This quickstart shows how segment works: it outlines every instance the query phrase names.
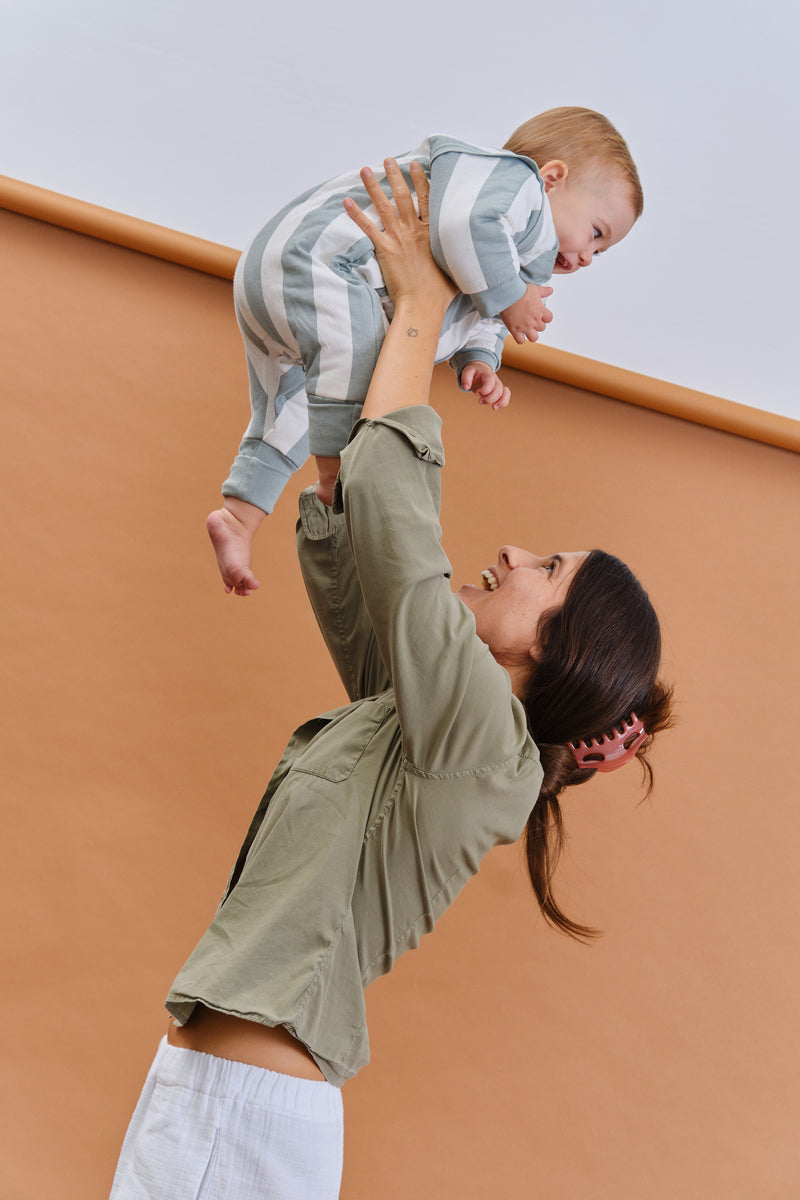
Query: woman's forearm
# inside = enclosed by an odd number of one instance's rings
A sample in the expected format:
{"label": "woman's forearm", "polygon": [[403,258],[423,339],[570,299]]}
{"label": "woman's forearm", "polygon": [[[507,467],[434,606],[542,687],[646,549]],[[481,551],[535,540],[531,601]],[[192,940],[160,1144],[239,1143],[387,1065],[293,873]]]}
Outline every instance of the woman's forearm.
{"label": "woman's forearm", "polygon": [[428,404],[436,350],[446,306],[424,297],[401,299],[398,305],[374,371],[362,413],[364,418],[375,418],[402,407]]}

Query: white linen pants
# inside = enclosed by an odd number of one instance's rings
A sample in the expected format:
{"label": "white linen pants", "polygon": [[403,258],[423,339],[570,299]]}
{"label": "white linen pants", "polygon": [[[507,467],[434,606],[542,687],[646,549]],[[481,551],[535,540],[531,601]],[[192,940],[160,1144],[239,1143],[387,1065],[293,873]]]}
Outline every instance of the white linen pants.
{"label": "white linen pants", "polygon": [[124,1141],[111,1193],[111,1200],[335,1200],[340,1194],[343,1144],[343,1110],[340,1090],[327,1082],[306,1080],[170,1045],[164,1037],[153,1062]]}

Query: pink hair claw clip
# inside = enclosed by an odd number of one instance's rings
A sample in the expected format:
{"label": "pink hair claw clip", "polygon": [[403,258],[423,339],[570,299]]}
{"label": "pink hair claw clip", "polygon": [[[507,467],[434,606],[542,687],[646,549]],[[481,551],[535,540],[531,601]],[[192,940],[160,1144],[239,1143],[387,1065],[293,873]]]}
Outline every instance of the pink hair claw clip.
{"label": "pink hair claw clip", "polygon": [[606,732],[598,736],[570,742],[569,745],[578,767],[607,773],[629,763],[648,736],[640,719],[632,713],[617,726],[613,727],[611,733]]}

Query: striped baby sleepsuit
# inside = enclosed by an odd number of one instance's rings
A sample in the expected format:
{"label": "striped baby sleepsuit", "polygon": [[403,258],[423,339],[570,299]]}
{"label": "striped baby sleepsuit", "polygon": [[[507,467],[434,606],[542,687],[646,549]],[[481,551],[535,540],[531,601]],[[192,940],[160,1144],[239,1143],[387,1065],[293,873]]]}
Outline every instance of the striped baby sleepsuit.
{"label": "striped baby sleepsuit", "polygon": [[[253,239],[239,260],[234,281],[236,311],[246,348],[252,416],[223,491],[270,512],[290,476],[310,454],[339,455],[360,412],[393,309],[371,244],[345,212],[342,198],[351,196],[374,222],[379,223],[357,171],[311,189],[281,210]],[[448,359],[458,374],[469,361],[484,361],[497,370],[506,329],[497,314],[525,294],[527,283],[547,283],[559,248],[544,187],[534,161],[509,151],[480,148],[436,134],[397,161],[410,182],[409,163],[419,161],[430,180],[430,233],[434,258],[461,291],[447,309],[437,352],[437,363]],[[375,175],[388,192],[383,167],[375,166]]]}

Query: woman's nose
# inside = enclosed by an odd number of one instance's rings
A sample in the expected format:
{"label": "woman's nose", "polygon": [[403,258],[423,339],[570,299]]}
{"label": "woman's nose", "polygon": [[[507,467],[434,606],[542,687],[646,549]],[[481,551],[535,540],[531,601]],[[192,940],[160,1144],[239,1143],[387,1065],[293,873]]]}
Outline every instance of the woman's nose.
{"label": "woman's nose", "polygon": [[529,562],[534,558],[530,553],[512,545],[505,545],[499,549],[499,562],[512,570],[519,566]]}

